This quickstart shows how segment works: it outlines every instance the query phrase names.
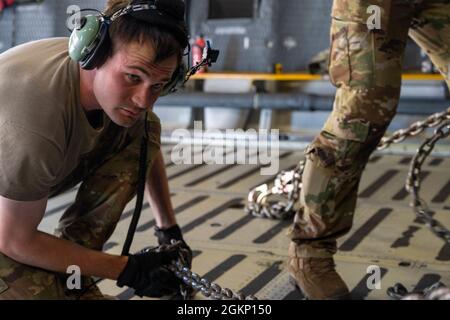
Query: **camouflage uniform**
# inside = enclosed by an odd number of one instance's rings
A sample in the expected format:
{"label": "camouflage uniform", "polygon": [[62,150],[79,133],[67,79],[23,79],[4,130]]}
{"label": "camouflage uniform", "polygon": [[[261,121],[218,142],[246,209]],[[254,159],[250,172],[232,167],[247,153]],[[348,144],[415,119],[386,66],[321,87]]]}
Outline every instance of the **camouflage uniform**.
{"label": "camouflage uniform", "polygon": [[[369,157],[375,149],[395,114],[399,99],[401,85],[402,63],[408,34],[425,50],[444,76],[449,86],[450,40],[450,0],[334,0],[332,11],[330,63],[330,79],[337,89],[333,110],[322,131],[305,151],[307,161],[303,177],[303,187],[300,197],[300,208],[288,233],[292,241],[289,250],[290,257],[305,258],[330,258],[336,253],[336,238],[345,234],[351,229],[357,198],[357,192],[360,179]],[[372,13],[367,11],[369,5],[378,5],[381,9],[381,29],[369,30],[367,23]]]}
{"label": "camouflage uniform", "polygon": [[[59,237],[75,242],[85,247],[96,250],[102,250],[103,246],[113,232],[127,203],[135,196],[138,176],[140,149],[144,120],[129,129],[119,127],[110,121],[101,135],[93,151],[85,155],[75,170],[61,183],[51,190],[50,197],[58,195],[82,182],[77,194],[75,202],[66,210],[60,221],[55,233]],[[0,299],[76,299],[80,296],[78,292],[66,290],[66,276],[21,264],[0,253]],[[160,135],[161,129],[159,119],[151,112],[148,119],[149,126],[148,165],[149,169],[160,149]],[[106,298],[94,284],[80,299],[102,299]],[[82,279],[84,287],[92,283],[92,279],[86,277]],[[2,288],[7,289],[2,293]]]}

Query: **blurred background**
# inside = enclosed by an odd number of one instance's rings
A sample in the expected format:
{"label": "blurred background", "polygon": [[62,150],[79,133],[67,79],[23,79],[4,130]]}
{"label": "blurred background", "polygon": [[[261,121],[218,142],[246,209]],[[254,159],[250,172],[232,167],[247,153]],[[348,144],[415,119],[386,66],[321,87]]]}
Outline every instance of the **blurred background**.
{"label": "blurred background", "polygon": [[[208,40],[214,48],[220,50],[219,60],[206,72],[196,77],[179,93],[159,100],[155,110],[162,119],[164,131],[169,132],[175,128],[192,128],[195,120],[203,121],[205,128],[215,129],[236,128],[278,128],[289,139],[309,140],[321,127],[333,104],[335,89],[329,82],[326,75],[330,20],[332,0],[186,0],[186,17],[189,27],[193,51]],[[65,23],[73,7],[103,9],[106,0],[8,0],[13,6],[4,8],[0,13],[0,52],[29,41],[50,37],[70,36]],[[447,107],[448,91],[441,76],[434,74],[433,68],[418,46],[410,40],[407,47],[403,71],[408,74],[404,82],[398,116],[389,131],[400,128],[429,114],[443,110]],[[192,55],[185,59],[191,65],[195,59]]]}

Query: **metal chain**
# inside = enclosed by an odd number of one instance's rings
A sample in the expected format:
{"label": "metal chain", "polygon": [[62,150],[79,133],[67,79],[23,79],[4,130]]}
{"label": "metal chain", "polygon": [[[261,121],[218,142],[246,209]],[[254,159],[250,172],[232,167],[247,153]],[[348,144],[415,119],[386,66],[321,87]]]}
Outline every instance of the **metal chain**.
{"label": "metal chain", "polygon": [[[302,177],[304,169],[305,161],[301,161],[293,171],[283,171],[278,175],[274,181],[274,185],[270,190],[267,184],[264,184],[252,190],[248,196],[248,204],[245,209],[246,212],[258,218],[265,218],[279,220],[289,220],[295,213],[295,205],[298,199],[302,185]],[[283,201],[276,201],[276,199],[284,196],[287,199]]]}
{"label": "metal chain", "polygon": [[423,132],[426,129],[436,127],[440,125],[444,121],[450,119],[450,108],[446,109],[448,110],[438,113],[434,114],[423,121],[419,121],[411,125],[409,128],[396,131],[392,136],[383,138],[377,148],[379,150],[383,150],[387,148],[394,143],[398,143],[402,142],[407,138],[416,136]]}
{"label": "metal chain", "polygon": [[387,294],[392,298],[398,300],[450,300],[450,289],[440,282],[438,282],[426,288],[421,292],[408,292],[404,285],[398,283],[393,286],[387,289]]}
{"label": "metal chain", "polygon": [[[245,209],[246,212],[258,218],[266,218],[278,220],[284,220],[289,219],[294,216],[297,208],[295,206],[299,197],[301,186],[302,188],[302,176],[305,164],[304,160],[292,171],[283,171],[275,178],[273,186],[270,190],[267,184],[263,184],[250,191],[248,198],[248,202]],[[450,107],[446,111],[434,114],[424,120],[412,124],[409,128],[396,131],[392,136],[383,138],[376,149],[380,150],[384,150],[394,143],[399,143],[403,141],[407,138],[417,136],[426,129],[438,126],[450,118]]]}
{"label": "metal chain", "polygon": [[241,293],[236,293],[231,290],[227,288],[223,288],[217,284],[199,276],[199,275],[193,272],[188,268],[181,262],[177,261],[171,265],[171,269],[175,274],[179,278],[183,281],[184,284],[190,287],[199,292],[206,297],[215,300],[258,300],[255,296],[251,295],[247,296]]}
{"label": "metal chain", "polygon": [[450,119],[438,127],[435,131],[434,135],[426,140],[420,147],[412,160],[406,183],[406,190],[412,195],[413,199],[411,205],[414,211],[419,218],[422,219],[435,235],[444,240],[445,242],[450,243],[450,231],[438,221],[431,216],[431,212],[428,208],[426,202],[420,198],[419,193],[421,185],[420,175],[422,166],[425,160],[430,154],[434,148],[436,143],[440,140],[450,136]]}
{"label": "metal chain", "polygon": [[184,285],[181,289],[181,292],[185,300],[190,299],[194,292],[190,294],[188,288],[191,288],[199,292],[206,297],[215,300],[258,300],[255,296],[251,295],[246,296],[241,293],[236,293],[227,288],[223,288],[217,284],[200,277],[199,275],[191,271],[187,266],[187,262],[184,258],[187,256],[183,250],[187,250],[182,246],[182,242],[172,240],[172,245],[163,245],[157,248],[157,252],[172,250],[175,248],[180,251],[178,260],[172,263],[168,268],[180,279],[181,279]]}

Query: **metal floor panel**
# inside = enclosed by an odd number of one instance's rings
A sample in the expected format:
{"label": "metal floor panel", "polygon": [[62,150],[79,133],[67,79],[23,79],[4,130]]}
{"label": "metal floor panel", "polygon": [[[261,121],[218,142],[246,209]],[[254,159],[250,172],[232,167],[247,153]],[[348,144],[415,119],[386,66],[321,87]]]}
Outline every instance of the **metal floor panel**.
{"label": "metal floor panel", "polygon": [[[248,191],[256,185],[273,180],[273,176],[260,176],[260,165],[175,165],[170,162],[171,146],[163,146],[174,208],[186,239],[194,251],[198,251],[193,263],[193,271],[225,287],[248,294],[253,294],[262,299],[302,299],[301,295],[289,284],[285,266],[289,241],[285,234],[291,222],[254,219],[243,211]],[[356,299],[387,299],[386,289],[398,282],[402,283],[409,289],[422,288],[439,280],[450,286],[450,247],[431,233],[425,225],[417,220],[409,205],[410,198],[403,188],[410,160],[407,156],[381,155],[375,154],[367,166],[360,185],[359,200],[351,232],[339,240],[339,251],[336,257],[337,267]],[[430,157],[423,167],[423,181],[421,194],[435,213],[434,217],[450,228],[450,158]],[[76,189],[72,190],[49,201],[47,212],[39,229],[51,233],[63,211],[75,199]],[[154,220],[147,204],[144,209],[131,251],[136,251],[148,246],[157,245],[153,233]],[[134,200],[126,208],[114,234],[105,246],[105,252],[120,254],[134,207]],[[116,287],[114,281],[104,280],[99,285],[104,293],[116,296],[120,299],[138,299],[130,289]],[[366,269],[371,265],[379,265],[382,274],[381,290],[369,290],[365,282],[369,276]],[[280,161],[280,169],[292,169],[303,156],[303,152],[283,152]],[[200,294],[195,299],[204,299]]]}

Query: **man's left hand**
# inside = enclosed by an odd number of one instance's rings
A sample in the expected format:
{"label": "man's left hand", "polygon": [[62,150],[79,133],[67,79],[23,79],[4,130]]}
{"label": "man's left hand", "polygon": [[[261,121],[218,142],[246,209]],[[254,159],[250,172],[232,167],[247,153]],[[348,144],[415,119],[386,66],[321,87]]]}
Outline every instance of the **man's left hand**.
{"label": "man's left hand", "polygon": [[191,268],[192,264],[192,251],[183,238],[182,231],[178,225],[175,225],[166,229],[162,229],[155,226],[155,236],[157,237],[159,245],[168,245],[172,244],[171,240],[181,241],[181,249],[180,251],[184,261],[183,261],[188,268]]}

